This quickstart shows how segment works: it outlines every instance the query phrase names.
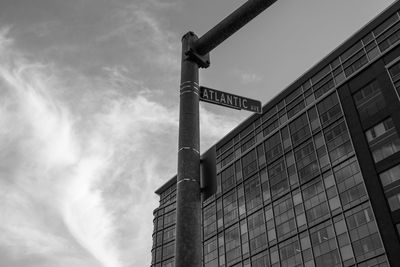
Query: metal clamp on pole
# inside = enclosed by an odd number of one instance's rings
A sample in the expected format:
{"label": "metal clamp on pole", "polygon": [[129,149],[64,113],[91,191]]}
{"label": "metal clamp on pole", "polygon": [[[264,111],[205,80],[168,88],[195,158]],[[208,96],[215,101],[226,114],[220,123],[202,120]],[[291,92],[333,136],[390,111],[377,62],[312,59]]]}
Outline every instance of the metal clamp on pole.
{"label": "metal clamp on pole", "polygon": [[204,55],[203,56],[199,54],[191,47],[188,51],[185,52],[185,56],[186,55],[188,60],[195,62],[200,68],[208,68],[210,65],[210,60],[209,53],[208,53]]}

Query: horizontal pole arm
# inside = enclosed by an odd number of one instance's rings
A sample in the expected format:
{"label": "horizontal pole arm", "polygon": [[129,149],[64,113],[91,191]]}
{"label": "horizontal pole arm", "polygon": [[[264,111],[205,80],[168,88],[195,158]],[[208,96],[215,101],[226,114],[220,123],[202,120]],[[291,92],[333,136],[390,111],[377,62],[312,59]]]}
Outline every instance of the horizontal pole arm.
{"label": "horizontal pole arm", "polygon": [[246,24],[251,20],[262,12],[278,0],[249,0],[244,4],[224,19],[214,27],[198,39],[193,45],[194,50],[199,54],[204,55],[208,53],[232,35]]}

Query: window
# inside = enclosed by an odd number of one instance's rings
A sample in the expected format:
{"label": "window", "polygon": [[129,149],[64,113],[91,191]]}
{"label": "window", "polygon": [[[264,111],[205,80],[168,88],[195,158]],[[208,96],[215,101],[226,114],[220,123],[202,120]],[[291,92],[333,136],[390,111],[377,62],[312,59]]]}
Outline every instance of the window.
{"label": "window", "polygon": [[330,66],[328,65],[326,66],[320,71],[311,78],[312,83],[315,84],[324,77],[330,72]]}
{"label": "window", "polygon": [[329,74],[313,86],[315,94],[315,98],[317,99],[334,87],[334,82],[331,74]]}
{"label": "window", "polygon": [[296,115],[298,113],[302,110],[303,110],[305,106],[305,102],[304,101],[303,96],[301,96],[291,103],[287,105],[287,111],[288,109],[287,115],[289,119]]}
{"label": "window", "polygon": [[320,120],[322,124],[322,125],[326,125],[333,121],[342,115],[342,112],[340,107],[338,98],[336,93],[334,93],[327,97],[319,103],[318,102],[317,108],[320,115]]}
{"label": "window", "polygon": [[336,85],[338,85],[346,79],[342,66],[341,65],[337,67],[333,72],[334,78],[334,82],[335,80]]}
{"label": "window", "polygon": [[380,174],[379,175],[382,185],[385,187],[399,180],[400,180],[400,165],[396,165],[390,169],[385,171]]}
{"label": "window", "polygon": [[361,119],[364,120],[374,115],[385,108],[386,105],[381,90],[379,83],[376,80],[361,89],[352,96],[354,100],[359,114]]}
{"label": "window", "polygon": [[305,114],[304,114],[292,122],[289,125],[291,133],[293,144],[295,146],[300,143],[311,135],[310,129],[308,123],[307,115]]}
{"label": "window", "polygon": [[270,266],[269,261],[269,256],[268,251],[265,251],[261,253],[253,257],[252,256],[251,262],[251,266],[254,267],[268,267]]}
{"label": "window", "polygon": [[349,264],[354,263],[354,255],[353,251],[349,237],[348,232],[345,221],[342,215],[334,218],[335,223],[334,224],[334,229],[335,227],[338,243],[338,245],[340,249],[340,253],[344,262],[344,266],[348,266]]}
{"label": "window", "polygon": [[334,177],[331,171],[330,171],[323,173],[323,178],[329,205],[330,209],[333,213],[337,210],[341,209],[341,202],[340,202],[338,193],[337,188],[335,185]]}
{"label": "window", "polygon": [[329,209],[326,196],[324,190],[323,184],[321,179],[316,179],[318,180],[312,182],[312,184],[307,187],[302,189],[304,200],[304,204],[306,212],[307,217],[307,221],[312,225],[316,223],[329,217]]}
{"label": "window", "polygon": [[296,170],[295,161],[294,155],[293,152],[290,152],[285,155],[285,157],[287,166],[287,170],[289,178],[289,182],[291,186],[297,185],[299,183],[298,179],[298,175]]}
{"label": "window", "polygon": [[303,266],[302,264],[302,260],[300,246],[298,239],[296,237],[288,240],[280,244],[279,249],[281,262],[281,266],[284,267],[290,267]]}
{"label": "window", "polygon": [[377,45],[375,41],[374,41],[369,44],[365,46],[366,51],[368,56],[368,59],[371,61],[380,55],[380,52]]}
{"label": "window", "polygon": [[245,182],[245,186],[246,206],[247,210],[250,211],[258,207],[262,204],[261,192],[260,183],[258,175],[256,175],[251,178]]}
{"label": "window", "polygon": [[302,88],[300,87],[295,90],[289,95],[285,98],[285,102],[288,104],[295,99],[297,99],[299,95],[300,96],[302,92]]}
{"label": "window", "polygon": [[398,193],[394,195],[387,198],[388,200],[389,205],[390,209],[392,212],[400,209],[400,192],[398,192]]}
{"label": "window", "polygon": [[172,259],[168,259],[168,260],[162,262],[162,267],[174,267],[175,265],[175,260],[173,257]]}
{"label": "window", "polygon": [[267,171],[268,170],[264,169],[260,171],[261,184],[263,197],[264,203],[266,203],[270,202],[271,196],[269,184],[268,178]]}
{"label": "window", "polygon": [[156,254],[155,257],[155,261],[157,262],[161,260],[162,248],[163,247],[159,247],[158,249],[157,247],[155,254]]}
{"label": "window", "polygon": [[264,128],[263,133],[264,136],[267,136],[279,126],[279,121],[277,117],[278,116],[275,116],[268,121],[267,121],[263,127]]}
{"label": "window", "polygon": [[236,181],[238,182],[242,180],[243,176],[241,164],[241,160],[239,158],[239,160],[235,162],[235,169]]}
{"label": "window", "polygon": [[176,217],[176,211],[174,211],[169,213],[164,216],[164,227],[170,226],[171,225],[175,223]]}
{"label": "window", "polygon": [[300,191],[298,190],[297,190],[293,192],[293,197],[292,195],[293,200],[294,208],[296,216],[297,225],[300,231],[304,229],[305,229],[306,223],[306,217],[304,209],[302,196]]}
{"label": "window", "polygon": [[289,130],[288,126],[284,127],[281,130],[282,139],[283,143],[284,150],[287,151],[291,146],[291,141],[290,137]]}
{"label": "window", "polygon": [[257,146],[258,163],[258,164],[260,167],[260,168],[264,166],[266,163],[266,158],[264,150],[264,146],[262,144]]}
{"label": "window", "polygon": [[353,150],[350,140],[349,134],[346,127],[345,123],[342,119],[341,121],[335,123],[324,130],[326,143],[330,158],[333,165],[345,159],[350,155]]}
{"label": "window", "polygon": [[268,239],[270,244],[276,241],[276,232],[274,220],[273,210],[271,206],[272,205],[270,205],[266,207],[265,212],[266,223],[267,229]]}
{"label": "window", "polygon": [[390,266],[387,260],[386,255],[381,255],[381,256],[373,258],[362,263],[358,264],[358,267],[390,267]]}
{"label": "window", "polygon": [[313,132],[318,130],[319,128],[320,130],[320,123],[316,108],[314,107],[312,107],[312,108],[308,110],[308,114],[310,121],[311,127]]}
{"label": "window", "polygon": [[250,252],[248,233],[247,221],[248,220],[244,219],[240,221],[240,227],[241,239],[242,253],[242,257],[245,258],[249,256],[249,250]]}
{"label": "window", "polygon": [[257,166],[256,151],[253,149],[250,153],[246,154],[242,159],[243,173],[244,178],[246,178],[248,177],[257,170]]}
{"label": "window", "polygon": [[223,202],[224,210],[223,208],[224,216],[224,221],[225,225],[229,225],[233,222],[237,220],[238,216],[238,208],[236,195],[236,191],[234,190],[229,193],[223,196]]}
{"label": "window", "polygon": [[396,224],[397,234],[398,232],[399,238],[400,236],[400,223],[398,224]]}
{"label": "window", "polygon": [[163,260],[167,259],[173,256],[174,256],[175,242],[170,242],[172,243],[168,243],[168,244],[163,246],[162,257]]}
{"label": "window", "polygon": [[316,266],[314,264],[314,258],[312,252],[311,242],[310,237],[308,234],[308,232],[302,232],[299,237],[300,238],[301,250],[303,255],[304,263],[305,261],[304,266],[308,267],[312,266]]}
{"label": "window", "polygon": [[283,151],[281,142],[280,133],[278,132],[265,141],[265,146],[267,162],[268,164],[272,162],[276,159],[282,155]]}
{"label": "window", "polygon": [[344,208],[345,209],[351,206],[353,206],[367,199],[367,195],[358,163],[355,158],[346,161],[339,165],[334,168],[334,173],[336,180],[337,186],[339,193],[340,199]]}
{"label": "window", "polygon": [[335,235],[332,224],[329,220],[328,222],[319,225],[314,228],[310,230],[311,241],[313,248],[316,266],[341,266],[341,262],[337,245],[335,241]]}
{"label": "window", "polygon": [[230,140],[219,148],[218,151],[219,149],[221,154],[228,150],[232,145],[233,147],[233,139]]}
{"label": "window", "polygon": [[400,94],[400,62],[397,62],[397,63],[390,67],[389,69],[389,73],[391,77],[398,94],[399,96]]}
{"label": "window", "polygon": [[221,163],[221,167],[225,166],[231,162],[234,158],[235,157],[234,152],[234,148],[232,147],[224,153],[221,157],[222,158]]}
{"label": "window", "polygon": [[287,196],[278,202],[274,204],[274,212],[278,239],[282,240],[283,239],[297,232],[296,227],[294,212],[293,206],[293,202],[291,196]]}
{"label": "window", "polygon": [[378,37],[377,38],[378,45],[381,52],[383,52],[392,46],[397,43],[400,38],[400,23],[397,23],[394,25],[384,33]]}
{"label": "window", "polygon": [[289,187],[288,179],[287,177],[286,170],[286,166],[283,157],[282,158],[278,160],[274,163],[268,168],[270,180],[271,194],[273,198],[280,196],[288,191]]}
{"label": "window", "polygon": [[264,222],[264,216],[263,211],[262,209],[248,217],[248,229],[249,237],[250,249],[252,254],[256,254],[259,251],[265,248],[267,244],[266,229]]}
{"label": "window", "polygon": [[388,29],[388,28],[399,20],[397,13],[396,13],[393,15],[381,24],[374,29],[373,32],[375,36],[377,36],[381,34]]}
{"label": "window", "polygon": [[373,217],[372,211],[369,203],[364,204],[346,213],[346,219],[349,230],[350,238],[353,246],[354,254],[358,262],[379,254],[383,252],[383,248],[380,239],[377,227],[375,221]]}
{"label": "window", "polygon": [[243,184],[239,184],[239,186],[237,188],[238,197],[239,215],[241,215],[245,214],[246,210],[244,194],[244,191]]}
{"label": "window", "polygon": [[246,151],[250,148],[255,144],[255,140],[254,133],[251,133],[251,134],[244,138],[241,142],[242,143],[241,148],[241,152],[245,152]]}
{"label": "window", "polygon": [[159,233],[153,233],[152,239],[153,241],[153,246],[152,246],[153,248],[158,246],[162,245],[162,236],[163,238],[162,232],[157,232]]}
{"label": "window", "polygon": [[163,233],[163,237],[164,243],[168,242],[174,239],[175,237],[175,227],[170,227],[172,228],[165,229]]}
{"label": "window", "polygon": [[277,109],[275,105],[274,107],[269,110],[265,113],[264,113],[262,117],[262,121],[264,122],[268,121],[271,117],[277,113]]}
{"label": "window", "polygon": [[250,124],[249,126],[240,133],[240,137],[242,138],[246,136],[251,132],[254,130],[254,124]]}
{"label": "window", "polygon": [[368,142],[371,142],[378,138],[382,136],[391,129],[395,128],[391,118],[389,118],[384,121],[378,124],[371,129],[366,132],[366,135]]}
{"label": "window", "polygon": [[312,140],[311,140],[306,143],[297,149],[295,151],[295,156],[300,180],[301,184],[309,180],[315,176],[319,172],[319,168]]}
{"label": "window", "polygon": [[225,231],[225,238],[226,258],[227,264],[232,264],[235,260],[240,259],[241,255],[240,235],[239,231],[239,227],[240,226],[236,225]]}
{"label": "window", "polygon": [[218,198],[216,204],[216,214],[217,228],[219,229],[223,227],[223,209],[222,198]]}
{"label": "window", "polygon": [[218,245],[219,259],[219,263],[222,267],[225,263],[225,243],[224,232],[222,232],[218,234]]}
{"label": "window", "polygon": [[204,259],[205,267],[218,267],[218,252],[217,239],[218,238],[214,237],[210,240],[205,242],[204,247]]}
{"label": "window", "polygon": [[375,162],[378,162],[386,158],[400,150],[400,140],[393,123],[392,119],[388,118],[365,132],[365,134]]}
{"label": "window", "polygon": [[363,46],[361,41],[359,41],[351,47],[340,56],[342,62],[346,61],[347,60],[357,52],[361,50]]}
{"label": "window", "polygon": [[343,62],[343,65],[344,71],[347,77],[348,77],[352,74],[358,70],[367,63],[368,63],[368,59],[364,50],[361,50],[349,59],[347,61]]}
{"label": "window", "polygon": [[222,184],[222,189],[224,193],[234,186],[235,182],[234,171],[234,167],[232,164],[231,166],[225,169],[221,174]]}

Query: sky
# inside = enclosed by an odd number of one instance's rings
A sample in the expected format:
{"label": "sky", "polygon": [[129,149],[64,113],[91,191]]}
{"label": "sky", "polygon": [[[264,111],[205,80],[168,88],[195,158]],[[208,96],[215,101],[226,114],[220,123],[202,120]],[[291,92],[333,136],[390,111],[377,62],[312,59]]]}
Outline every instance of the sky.
{"label": "sky", "polygon": [[[158,198],[154,191],[176,174],[177,154],[181,37],[190,30],[201,36],[245,1],[233,0],[34,0],[0,0],[0,131],[0,267],[134,267],[149,266],[151,261],[152,229],[153,210],[158,206]],[[393,2],[393,0],[278,0],[275,4],[210,53],[211,67],[200,70],[200,84],[209,87],[260,100],[265,104]],[[245,111],[237,111],[204,103],[200,104],[201,150],[206,150],[251,114]]]}

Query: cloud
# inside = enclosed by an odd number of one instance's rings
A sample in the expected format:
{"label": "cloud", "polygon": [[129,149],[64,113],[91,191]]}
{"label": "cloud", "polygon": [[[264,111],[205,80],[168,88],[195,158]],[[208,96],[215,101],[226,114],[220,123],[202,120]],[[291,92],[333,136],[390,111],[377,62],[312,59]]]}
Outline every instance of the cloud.
{"label": "cloud", "polygon": [[[141,80],[129,76],[124,66],[104,67],[107,75],[103,77],[88,77],[70,70],[64,70],[52,64],[44,64],[26,57],[14,49],[12,38],[8,37],[10,29],[2,29],[0,37],[0,122],[3,126],[0,130],[0,250],[1,256],[0,265],[15,266],[51,266],[120,267],[149,265],[151,256],[152,210],[158,205],[154,190],[176,173],[178,119],[177,106],[167,107],[151,97],[152,93]],[[202,149],[206,149],[237,123],[230,118],[214,114],[201,107]],[[125,94],[124,88],[135,93]]]}
{"label": "cloud", "polygon": [[258,82],[262,81],[262,77],[259,75],[255,73],[247,72],[249,71],[237,70],[237,69],[233,71],[233,74],[240,79],[241,83],[244,84],[258,83]]}
{"label": "cloud", "polygon": [[5,49],[10,46],[13,42],[13,39],[8,37],[8,35],[11,29],[11,26],[6,26],[8,27],[1,27],[0,30],[0,49]]}
{"label": "cloud", "polygon": [[[57,83],[51,66],[29,62],[21,57],[8,56],[9,47],[0,52],[1,63],[0,68],[0,79],[2,83],[2,91],[5,95],[5,110],[0,121],[6,122],[5,129],[1,134],[1,158],[10,158],[8,165],[2,165],[1,187],[7,189],[1,196],[1,215],[9,215],[1,219],[2,236],[0,245],[5,248],[12,248],[14,257],[28,257],[32,254],[46,255],[68,251],[71,257],[81,257],[82,248],[86,249],[86,258],[90,261],[96,260],[107,266],[121,266],[110,240],[112,234],[111,217],[104,209],[101,197],[92,187],[102,169],[99,165],[108,155],[102,151],[97,154],[92,154],[93,144],[84,145],[74,127],[75,123],[67,106],[56,97],[56,89],[52,90]],[[85,217],[90,209],[91,218]]]}
{"label": "cloud", "polygon": [[127,44],[131,47],[140,49],[142,58],[149,63],[171,73],[179,71],[180,59],[180,38],[176,34],[169,30],[166,25],[163,25],[160,17],[157,17],[157,10],[180,6],[175,3],[164,3],[157,1],[146,2],[134,3],[128,6],[124,6],[113,13],[114,20],[116,21],[115,28],[102,35],[97,38],[97,42],[106,42],[118,38],[122,39]]}

